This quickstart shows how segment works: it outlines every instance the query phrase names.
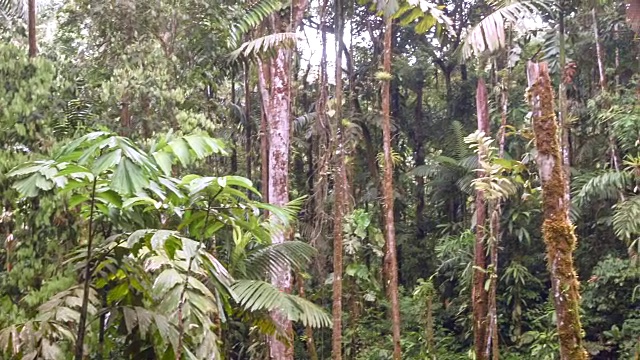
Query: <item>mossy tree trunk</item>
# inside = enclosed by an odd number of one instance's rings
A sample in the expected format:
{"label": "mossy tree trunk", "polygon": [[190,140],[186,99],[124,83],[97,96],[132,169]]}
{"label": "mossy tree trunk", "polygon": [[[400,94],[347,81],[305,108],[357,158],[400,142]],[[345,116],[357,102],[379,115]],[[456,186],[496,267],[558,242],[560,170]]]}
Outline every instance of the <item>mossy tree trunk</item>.
{"label": "mossy tree trunk", "polygon": [[563,164],[558,136],[558,128],[554,108],[554,97],[547,63],[528,62],[527,73],[529,85],[529,98],[533,112],[533,124],[537,154],[536,160],[539,171],[542,189],[544,221],[542,227],[543,238],[546,246],[548,266],[551,274],[552,295],[557,316],[557,326],[560,342],[560,350],[561,360],[580,360],[587,359],[587,354],[582,345],[582,330],[579,313],[579,285],[574,268],[572,254],[576,246],[577,240],[568,216],[569,204],[566,200],[565,193]]}

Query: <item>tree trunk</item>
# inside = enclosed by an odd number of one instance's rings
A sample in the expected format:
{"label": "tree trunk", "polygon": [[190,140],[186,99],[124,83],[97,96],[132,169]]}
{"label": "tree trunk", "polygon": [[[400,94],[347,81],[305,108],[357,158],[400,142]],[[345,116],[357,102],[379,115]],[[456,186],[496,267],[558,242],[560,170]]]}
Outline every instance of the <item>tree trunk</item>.
{"label": "tree trunk", "polygon": [[[267,181],[268,201],[271,205],[284,206],[289,202],[288,171],[289,160],[291,113],[292,102],[290,80],[290,72],[293,50],[281,46],[272,58],[259,60],[259,83],[262,97],[265,120],[268,125],[267,133],[268,139],[268,177]],[[281,360],[293,360],[293,333],[291,321],[280,311],[273,311],[271,315],[276,325],[286,338],[285,342],[280,341],[276,335],[269,336],[268,341],[271,358]],[[291,16],[281,17],[277,14],[272,15],[273,32],[285,29],[293,32],[301,24],[302,18],[308,4],[307,0],[298,0],[291,3]],[[290,292],[292,284],[292,278],[291,269],[287,266],[280,269],[272,277],[270,282],[283,292]],[[272,244],[279,244],[285,242],[285,231],[272,234]]]}
{"label": "tree trunk", "polygon": [[252,125],[250,116],[251,114],[251,101],[250,72],[249,63],[245,61],[244,68],[244,82],[245,102],[244,106],[245,128],[245,145],[246,167],[246,177],[251,180],[252,176]]}
{"label": "tree trunk", "polygon": [[[382,189],[384,201],[384,213],[386,246],[385,261],[387,273],[386,279],[388,282],[387,291],[390,299],[392,328],[394,349],[393,356],[394,360],[401,360],[400,327],[400,313],[398,295],[398,272],[394,217],[393,166],[391,140],[390,97],[390,80],[388,79],[383,82],[382,94],[383,136],[384,170]],[[391,73],[391,56],[392,22],[392,18],[385,18],[385,26],[383,60],[383,67],[385,72],[390,75]]]}
{"label": "tree trunk", "polygon": [[342,124],[342,100],[343,96],[342,81],[342,49],[341,45],[342,39],[342,17],[341,10],[342,6],[341,2],[337,0],[335,4],[336,49],[335,96],[335,117],[337,133],[337,174],[334,186],[334,224],[333,233],[334,237],[333,248],[333,295],[332,316],[333,320],[332,339],[332,359],[337,360],[342,360],[342,298],[343,264],[343,225],[342,221],[344,216],[346,192],[344,128]]}
{"label": "tree trunk", "polygon": [[[486,268],[485,229],[487,207],[485,202],[483,190],[476,190],[476,235],[474,249],[474,263],[472,293],[473,326],[474,338],[474,347],[477,360],[484,360],[488,358],[485,350],[487,343],[487,292],[485,288]],[[476,98],[478,130],[488,134],[489,132],[489,115],[487,93],[486,87],[484,79],[480,77],[477,84]],[[479,172],[477,177],[484,177],[483,173]]]}
{"label": "tree trunk", "polygon": [[560,342],[560,352],[561,360],[587,360],[587,354],[582,345],[582,330],[579,313],[579,285],[573,263],[572,253],[576,246],[577,240],[567,214],[569,205],[566,200],[561,154],[557,136],[558,130],[554,110],[553,92],[547,64],[529,62],[527,66],[527,75],[530,89],[529,96],[533,112],[533,125],[537,152],[536,161],[539,171],[542,188],[544,221],[542,227],[542,232],[547,251],[548,266],[551,276],[552,292],[557,318],[557,326]]}
{"label": "tree trunk", "polygon": [[[238,167],[238,158],[237,147],[234,143],[231,150],[232,150],[230,161],[231,161],[231,172],[233,175],[237,175]],[[235,71],[236,70],[232,70],[231,79],[231,98],[232,112],[236,112],[233,108],[236,104]],[[235,115],[231,114],[231,118],[235,117]],[[240,116],[238,116],[238,120],[240,120]]]}
{"label": "tree trunk", "polygon": [[593,25],[594,39],[596,47],[596,51],[597,59],[599,74],[599,83],[602,91],[606,89],[606,76],[604,62],[604,56],[601,44],[599,38],[599,33],[598,29],[597,16],[595,6],[591,11]]}
{"label": "tree trunk", "polygon": [[[305,328],[306,343],[308,355],[309,355],[309,360],[319,360],[314,338],[314,334],[313,330],[311,326],[307,325]],[[300,275],[296,279],[298,283],[299,296],[304,299],[305,297],[304,279]]]}
{"label": "tree trunk", "polygon": [[37,46],[36,21],[36,4],[35,0],[28,0],[28,28],[29,50],[29,57],[35,57],[38,51]]}
{"label": "tree trunk", "polygon": [[[267,178],[268,202],[273,205],[284,206],[289,202],[288,173],[290,138],[290,108],[291,102],[289,90],[289,72],[291,56],[291,49],[278,49],[275,58],[269,60],[268,65],[271,77],[270,83],[272,88],[267,97],[268,104],[265,105],[265,113],[268,123],[267,137],[269,143],[267,156],[269,165]],[[292,347],[288,347],[274,336],[269,336],[270,355],[272,359],[293,359]],[[289,292],[291,287],[291,272],[289,267],[285,267],[272,276],[271,281],[281,291]],[[292,340],[292,327],[291,323],[284,314],[275,310],[271,315],[275,323],[288,339]],[[272,244],[278,244],[285,242],[285,234],[282,232],[272,234]]]}
{"label": "tree trunk", "polygon": [[[417,85],[416,92],[416,102],[414,112],[414,122],[415,124],[413,136],[413,141],[415,165],[416,167],[423,166],[425,162],[424,146],[423,145],[424,139],[423,106],[423,91],[424,85],[423,78],[420,78]],[[425,202],[425,179],[421,176],[416,176],[416,232],[419,239],[424,237],[423,229]]]}
{"label": "tree trunk", "polygon": [[[570,145],[569,138],[570,124],[568,120],[568,110],[566,86],[564,81],[560,81],[559,88],[559,95],[558,99],[559,107],[559,121],[561,136],[561,147],[564,175],[565,200],[569,203],[570,201]],[[560,8],[559,21],[559,36],[560,40],[559,47],[559,67],[564,70],[566,66],[565,26],[565,12],[564,8]]]}
{"label": "tree trunk", "polygon": [[[489,309],[488,313],[489,327],[489,334],[487,337],[487,350],[491,344],[492,360],[498,360],[499,356],[499,341],[497,319],[497,296],[498,274],[498,254],[500,241],[502,236],[500,219],[502,218],[502,200],[497,200],[494,205],[491,215],[490,226],[491,239],[489,253],[490,251],[491,281],[488,297]],[[509,98],[508,89],[509,83],[508,74],[502,81],[500,97],[501,119],[501,123],[498,135],[499,145],[499,152],[498,154],[501,159],[505,157],[506,132]]]}

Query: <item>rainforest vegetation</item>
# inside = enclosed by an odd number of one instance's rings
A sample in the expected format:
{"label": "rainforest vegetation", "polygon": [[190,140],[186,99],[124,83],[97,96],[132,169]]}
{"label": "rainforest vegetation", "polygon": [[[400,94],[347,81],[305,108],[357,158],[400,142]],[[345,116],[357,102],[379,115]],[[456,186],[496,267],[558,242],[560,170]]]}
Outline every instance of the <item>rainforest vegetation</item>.
{"label": "rainforest vegetation", "polygon": [[0,309],[0,359],[279,359],[579,360],[640,358],[640,0],[0,0]]}

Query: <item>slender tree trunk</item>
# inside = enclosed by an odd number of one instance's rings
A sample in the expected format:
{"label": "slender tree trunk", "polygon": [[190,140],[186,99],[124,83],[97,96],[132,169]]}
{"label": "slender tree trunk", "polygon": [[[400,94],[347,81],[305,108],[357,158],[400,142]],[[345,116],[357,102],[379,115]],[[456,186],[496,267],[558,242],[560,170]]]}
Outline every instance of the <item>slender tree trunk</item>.
{"label": "slender tree trunk", "polygon": [[342,305],[343,259],[343,225],[342,221],[344,216],[346,192],[344,128],[342,124],[342,100],[343,96],[342,81],[342,26],[341,1],[336,0],[335,19],[334,23],[336,28],[335,41],[336,46],[335,99],[336,103],[335,108],[335,117],[337,133],[337,174],[334,186],[335,201],[334,202],[334,224],[333,233],[334,237],[333,248],[333,301],[332,312],[333,318],[332,341],[332,359],[337,360],[342,360]]}
{"label": "slender tree trunk", "polygon": [[620,78],[619,74],[620,64],[620,57],[619,36],[619,23],[615,23],[614,26],[614,39],[616,43],[615,52],[615,84],[617,88],[620,84]]}
{"label": "slender tree trunk", "polygon": [[29,50],[29,57],[35,57],[38,51],[37,46],[36,20],[36,0],[28,0],[28,28]]}
{"label": "slender tree trunk", "polygon": [[312,161],[313,167],[311,200],[312,225],[311,229],[310,242],[319,252],[320,256],[316,257],[316,267],[320,276],[326,276],[327,263],[331,255],[326,235],[326,227],[329,220],[326,210],[326,200],[328,195],[329,183],[327,174],[331,165],[333,140],[331,125],[327,117],[328,88],[327,57],[326,17],[328,1],[324,0],[322,5],[320,17],[321,44],[322,48],[320,65],[318,97],[316,103],[317,120],[313,125],[314,129]]}
{"label": "slender tree trunk", "polygon": [[[414,122],[415,124],[413,137],[414,141],[414,151],[415,167],[422,166],[425,164],[425,157],[423,145],[424,138],[423,131],[424,124],[423,121],[423,103],[424,83],[421,78],[417,85],[416,92],[416,102],[414,112]],[[417,235],[421,238],[424,236],[422,226],[423,228],[423,223],[425,204],[425,179],[421,176],[416,176],[416,221]]]}
{"label": "slender tree trunk", "polygon": [[[385,261],[387,273],[386,279],[388,282],[387,291],[390,299],[392,328],[394,349],[393,356],[393,360],[400,360],[402,356],[400,340],[401,336],[400,329],[400,314],[398,294],[398,277],[397,248],[395,236],[394,211],[393,170],[393,165],[391,139],[390,96],[390,82],[387,78],[383,83],[382,93],[383,137],[384,169],[382,189],[384,201],[384,213],[386,246]],[[390,75],[391,68],[392,20],[390,17],[385,19],[385,23],[383,61],[383,67],[385,72]]]}
{"label": "slender tree trunk", "polygon": [[[477,360],[487,360],[487,355],[485,351],[487,343],[487,330],[488,326],[487,319],[487,292],[485,288],[486,266],[485,229],[487,207],[484,197],[484,192],[480,190],[476,190],[476,235],[474,249],[474,263],[472,291],[473,326],[474,336],[474,347]],[[489,117],[488,102],[486,86],[484,79],[480,77],[477,84],[476,98],[478,130],[488,134],[489,132]],[[479,173],[478,176],[483,177],[484,173]]]}
{"label": "slender tree trunk", "polygon": [[[570,166],[570,142],[569,140],[570,124],[568,120],[568,110],[566,86],[565,82],[560,80],[559,89],[559,95],[558,99],[559,107],[559,113],[558,111],[561,136],[561,147],[564,175],[564,184],[566,200],[569,204],[570,198],[570,181],[571,177]],[[565,10],[561,6],[559,16],[559,37],[560,41],[559,46],[559,67],[564,70],[566,67],[566,56],[565,33]]]}
{"label": "slender tree trunk", "polygon": [[490,218],[490,241],[489,245],[490,257],[490,272],[489,270],[490,282],[488,296],[488,314],[487,318],[488,324],[488,330],[486,342],[486,359],[499,360],[499,342],[497,320],[497,294],[498,272],[498,246],[500,238],[500,227],[501,205],[499,201],[495,201],[492,207]]}
{"label": "slender tree trunk", "polygon": [[527,66],[527,75],[530,89],[529,96],[533,112],[533,123],[537,153],[536,161],[539,171],[542,188],[544,221],[542,227],[542,232],[547,251],[548,266],[551,275],[552,295],[557,316],[557,326],[560,342],[560,352],[561,360],[587,360],[587,354],[582,345],[582,328],[579,315],[580,307],[579,285],[573,263],[572,253],[575,249],[577,241],[573,227],[567,215],[569,204],[566,200],[560,147],[557,136],[557,128],[554,110],[553,92],[547,64],[529,62]]}
{"label": "slender tree trunk", "polygon": [[267,118],[272,113],[271,106],[271,70],[267,63],[265,64],[258,60],[258,81],[261,97],[261,111],[260,134],[260,138],[261,142],[260,147],[261,171],[261,190],[263,198],[267,200],[269,199],[269,158],[269,124]]}
{"label": "slender tree trunk", "polygon": [[[308,355],[309,355],[309,360],[319,360],[317,349],[315,344],[314,335],[313,329],[308,324],[305,328],[306,343]],[[304,280],[301,276],[297,276],[297,279],[299,295],[301,298],[305,298]]]}
{"label": "slender tree trunk", "polygon": [[[232,147],[231,160],[230,158],[231,164],[231,173],[236,176],[238,169],[238,150],[236,145],[234,144]],[[231,79],[231,102],[233,108],[236,104],[236,89],[235,84],[236,86],[235,75],[235,70],[232,70]],[[231,119],[232,117],[236,115],[232,115]],[[235,111],[235,109],[231,111]]]}
{"label": "slender tree trunk", "polygon": [[245,139],[246,173],[246,177],[251,180],[252,176],[252,133],[251,110],[251,97],[250,76],[250,72],[249,63],[245,61],[244,66],[244,89],[245,101],[244,106],[245,128]]}
{"label": "slender tree trunk", "polygon": [[596,51],[597,59],[599,74],[599,82],[601,90],[606,90],[606,77],[604,61],[604,56],[601,44],[599,38],[599,34],[597,18],[596,9],[594,6],[591,11],[593,25],[594,39],[596,47]]}
{"label": "slender tree trunk", "polygon": [[[497,303],[498,267],[498,253],[502,235],[500,219],[502,218],[502,200],[497,200],[491,216],[491,229],[492,241],[490,245],[490,256],[492,271],[489,298],[489,323],[491,335],[490,339],[492,347],[492,359],[497,360],[499,357],[499,342],[497,318]],[[506,131],[509,101],[509,95],[508,91],[509,81],[508,75],[502,82],[500,98],[501,112],[501,123],[498,136],[499,142],[499,156],[501,159],[505,157],[506,135]]]}

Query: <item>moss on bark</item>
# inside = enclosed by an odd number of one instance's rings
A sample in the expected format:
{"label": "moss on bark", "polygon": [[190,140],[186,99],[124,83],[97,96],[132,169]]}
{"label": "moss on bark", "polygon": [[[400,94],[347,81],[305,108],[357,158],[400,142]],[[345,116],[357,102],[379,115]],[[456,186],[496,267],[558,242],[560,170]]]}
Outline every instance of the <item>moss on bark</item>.
{"label": "moss on bark", "polygon": [[560,342],[561,360],[581,360],[589,358],[582,345],[582,330],[579,313],[580,296],[577,275],[574,269],[572,254],[576,247],[577,239],[574,233],[574,228],[568,217],[568,207],[560,145],[558,138],[558,128],[554,108],[554,96],[546,64],[529,63],[528,70],[530,88],[528,96],[533,108],[533,123],[536,147],[538,152],[537,160],[542,186],[544,219],[542,231],[547,253],[547,259],[552,281],[552,294],[557,315],[557,325]]}

